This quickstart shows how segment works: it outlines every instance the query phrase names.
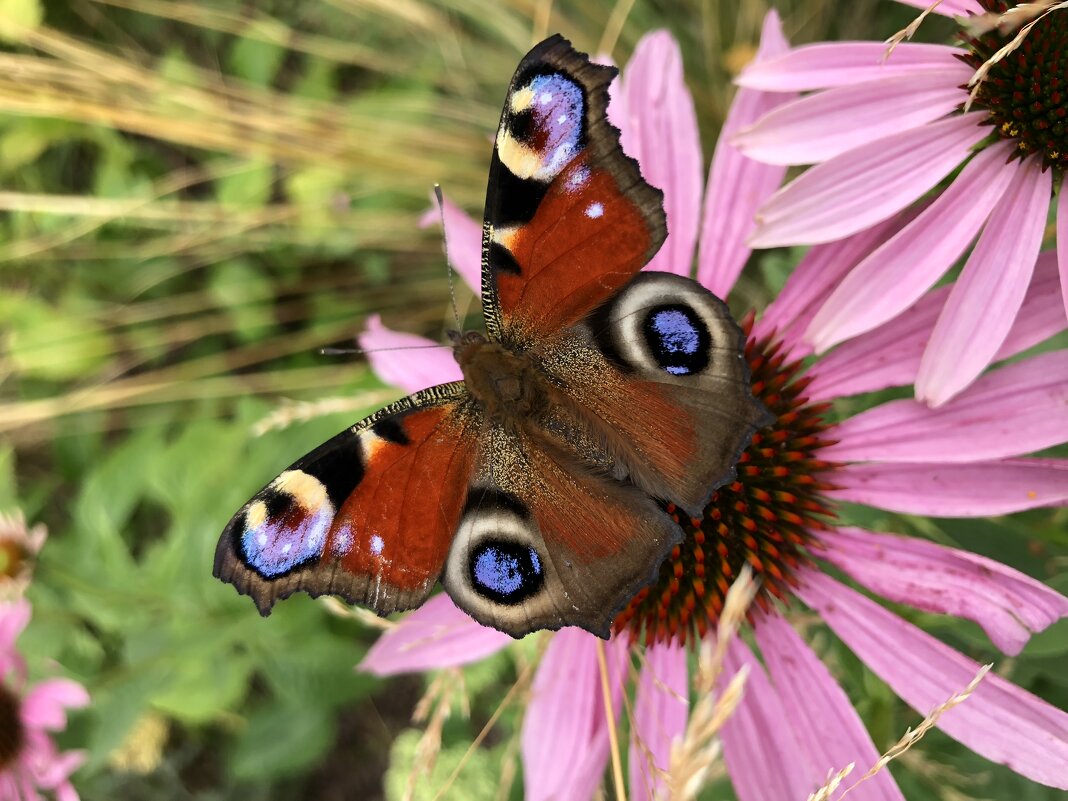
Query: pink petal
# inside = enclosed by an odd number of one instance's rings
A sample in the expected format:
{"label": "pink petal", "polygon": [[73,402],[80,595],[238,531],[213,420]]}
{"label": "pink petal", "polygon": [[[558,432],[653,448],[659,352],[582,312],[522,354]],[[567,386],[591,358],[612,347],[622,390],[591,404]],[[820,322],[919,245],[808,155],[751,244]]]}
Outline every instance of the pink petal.
{"label": "pink petal", "polygon": [[381,676],[459,666],[483,659],[506,647],[513,639],[507,634],[481,625],[455,605],[447,595],[441,593],[431,598],[421,606],[379,637],[357,668]]}
{"label": "pink petal", "polygon": [[1017,655],[1030,637],[1068,614],[1068,599],[1044,584],[996,561],[965,551],[948,548],[925,540],[844,527],[821,533],[820,557],[832,563],[870,590],[888,600],[932,612],[970,619],[979,624],[1002,652]]}
{"label": "pink petal", "polygon": [[1068,462],[1049,459],[1011,459],[1001,461],[966,464],[850,464],[835,473],[833,479],[837,488],[831,493],[838,499],[902,513],[954,517],[976,517],[1005,514],[1045,506],[1064,504],[1068,499]]}
{"label": "pink petal", "polygon": [[[829,626],[862,661],[914,709],[924,715],[967,686],[978,671],[980,665],[863,596],[827,577],[810,570],[798,594],[806,604],[817,610]],[[938,723],[939,728],[979,754],[1039,783],[1068,790],[1068,715],[993,673],[987,675],[970,698],[944,714]]]}
{"label": "pink petal", "polygon": [[[793,729],[797,741],[805,751],[817,774],[825,776],[854,762],[859,775],[876,763],[880,755],[851,702],[827,668],[781,616],[769,615],[760,619],[755,628],[756,637],[765,664],[784,708],[784,721]],[[883,770],[851,791],[848,797],[870,801],[905,801],[888,770]],[[847,781],[831,798],[839,798],[851,782]]]}
{"label": "pink petal", "polygon": [[1039,343],[1068,328],[1068,315],[1058,291],[1058,285],[1063,285],[1058,275],[1057,254],[1052,250],[1039,255],[1024,302],[1010,332],[995,357],[995,361],[1006,359]]}
{"label": "pink petal", "polygon": [[688,669],[686,649],[675,645],[657,644],[647,649],[634,704],[633,734],[629,757],[630,779],[630,798],[634,801],[659,798],[664,794],[664,783],[656,770],[665,771],[669,768],[672,741],[684,735],[688,717]]}
{"label": "pink petal", "polygon": [[748,242],[753,248],[798,244],[816,244],[846,237],[888,218],[916,200],[966,159],[972,147],[989,133],[976,123],[986,118],[984,113],[971,113],[941,120],[863,145],[810,169],[775,194],[758,213],[758,229]]}
{"label": "pink petal", "polygon": [[0,605],[0,661],[4,657],[15,652],[15,642],[30,620],[32,613],[32,608],[29,602],[22,597],[13,603]]}
{"label": "pink petal", "polygon": [[[821,358],[809,372],[813,379],[806,392],[812,401],[825,400],[911,384],[915,381],[923,352],[951,286],[947,285],[931,291],[899,316],[871,331],[845,342]],[[1040,255],[1021,309],[1006,340],[995,357],[995,361],[1008,358],[1031,347],[1068,328],[1068,322],[1060,296],[1055,252]]]}
{"label": "pink petal", "polygon": [[[790,94],[770,94],[743,88],[735,95],[716,145],[706,185],[696,279],[721,298],[727,297],[751,252],[744,242],[755,226],[755,212],[781,184],[785,169],[778,167],[765,165],[742,156],[728,140],[731,134],[748,125],[779,104],[792,98]],[[778,14],[770,10],[764,20],[760,47],[754,59],[758,62],[787,51],[789,46],[783,35]]]}
{"label": "pink petal", "polygon": [[922,359],[916,382],[916,397],[932,406],[943,404],[974,380],[992,360],[1005,340],[1023,302],[1041,246],[1050,200],[1051,172],[1043,171],[1038,157],[1013,165],[1014,179],[993,212],[952,291],[935,327]]}
{"label": "pink petal", "polygon": [[80,797],[76,790],[68,781],[55,788],[56,801],[80,801]]}
{"label": "pink petal", "polygon": [[462,379],[462,373],[449,347],[420,336],[394,331],[382,324],[380,316],[376,314],[367,318],[365,331],[358,336],[359,345],[365,352],[373,370],[384,382],[401,387],[406,392],[415,392],[426,387]]}
{"label": "pink petal", "polygon": [[57,754],[37,777],[37,782],[42,789],[55,790],[62,784],[66,782],[69,776],[84,764],[88,756],[88,751],[78,750]]}
{"label": "pink petal", "polygon": [[[521,735],[526,797],[530,801],[588,801],[602,778],[607,761],[609,745],[595,637],[579,629],[565,628],[553,636],[535,676]],[[621,698],[627,663],[626,640],[616,637],[607,645],[608,679],[616,706]]]}
{"label": "pink petal", "polygon": [[[791,273],[783,288],[755,324],[753,335],[759,337],[774,334],[781,337],[789,350],[798,349],[800,337],[814,315],[846,274],[868,254],[896,233],[913,218],[910,213],[905,213],[848,238],[810,248]],[[806,345],[803,355],[812,352]]]}
{"label": "pink petal", "polygon": [[880,42],[859,41],[815,44],[799,47],[777,58],[749,65],[735,80],[742,87],[775,92],[796,92],[850,85],[904,75],[917,75],[926,71],[944,72],[953,69],[957,63],[956,55],[966,53],[961,49],[933,44],[905,43],[897,46],[889,59],[886,58],[887,46]]}
{"label": "pink petal", "polygon": [[652,185],[663,190],[669,237],[647,268],[690,276],[697,233],[702,186],[703,162],[693,101],[684,81],[682,57],[675,39],[667,31],[656,31],[642,38],[622,75],[622,87],[632,122],[622,141],[624,151],[639,162],[643,177]]}
{"label": "pink petal", "polygon": [[[477,295],[480,291],[481,277],[482,227],[458,207],[445,198],[443,205],[447,240],[448,256],[454,269]],[[432,207],[423,214],[419,221],[420,227],[426,227],[440,224],[441,216],[436,204],[436,200],[432,199]]]}
{"label": "pink petal", "polygon": [[[985,13],[985,9],[975,0],[944,0],[932,11],[945,16],[958,16],[977,15]],[[932,5],[933,0],[896,0],[901,3],[925,10]]]}
{"label": "pink petal", "polygon": [[1056,220],[1057,254],[1060,272],[1060,281],[1062,297],[1066,314],[1068,314],[1068,173],[1066,173],[1061,185],[1058,196],[1058,207]]}
{"label": "pink petal", "polygon": [[782,105],[730,139],[749,158],[771,164],[786,165],[812,164],[828,160],[856,147],[929,123],[953,111],[961,105],[959,85],[966,82],[974,70],[961,62],[943,72],[931,71],[831,89],[806,96]]}
{"label": "pink petal", "polygon": [[72,680],[59,678],[45,680],[36,685],[23,700],[20,714],[25,725],[31,728],[54,730],[63,730],[66,726],[66,708],[81,708],[87,706],[90,700],[88,693],[83,686]]}
{"label": "pink petal", "polygon": [[864,333],[895,317],[919,299],[964,252],[1010,183],[1014,170],[1005,168],[1004,161],[1010,150],[1008,143],[999,143],[977,154],[948,188],[937,197],[915,220],[860,263],[841,283],[813,319],[805,335],[805,340],[821,351],[858,334]]}
{"label": "pink petal", "polygon": [[787,718],[782,699],[772,686],[763,668],[743,642],[736,638],[729,644],[723,679],[723,685],[746,665],[749,669],[742,700],[721,731],[724,758],[738,801],[783,801],[787,799],[804,799],[822,784],[823,775],[808,762],[806,753],[797,741],[790,726],[782,725]]}
{"label": "pink petal", "polygon": [[986,375],[950,402],[934,410],[912,399],[894,401],[877,406],[843,421],[836,428],[834,436],[839,442],[821,451],[821,457],[836,461],[922,462],[970,462],[1003,458],[1025,454],[1068,441],[1068,349],[1043,354],[1001,368]]}

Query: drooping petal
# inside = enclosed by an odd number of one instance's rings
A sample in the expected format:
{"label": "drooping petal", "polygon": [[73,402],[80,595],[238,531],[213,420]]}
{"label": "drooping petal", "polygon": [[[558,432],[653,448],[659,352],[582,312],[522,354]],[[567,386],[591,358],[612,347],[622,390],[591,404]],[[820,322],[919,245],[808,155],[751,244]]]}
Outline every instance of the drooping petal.
{"label": "drooping petal", "polygon": [[31,605],[27,600],[21,598],[12,604],[0,606],[0,660],[9,653],[14,651],[15,642],[30,620],[32,613]]}
{"label": "drooping petal", "polygon": [[[761,618],[755,627],[755,633],[765,665],[784,708],[784,721],[793,728],[797,742],[806,751],[809,761],[820,776],[839,771],[851,763],[856,764],[857,776],[876,763],[880,755],[851,702],[828,669],[797,634],[787,621],[778,615],[768,615]],[[849,797],[869,801],[905,801],[889,771],[883,770],[850,791]],[[846,782],[830,797],[839,799],[850,782]]]}
{"label": "drooping petal", "polygon": [[[808,571],[798,594],[806,604],[817,610],[838,637],[875,673],[889,685],[897,695],[921,714],[926,714],[966,687],[979,670],[978,664],[860,594],[815,571]],[[1037,782],[1068,790],[1068,714],[1041,700],[993,673],[988,673],[970,698],[943,714],[937,727],[979,754]]]}
{"label": "drooping petal", "polygon": [[916,382],[916,397],[932,406],[943,404],[974,380],[992,360],[1007,336],[1023,302],[1041,246],[1051,194],[1051,171],[1043,171],[1040,159],[1034,158],[1013,165],[1013,180],[991,215],[946,302],[923,356]]}
{"label": "drooping petal", "polygon": [[1062,504],[1068,501],[1068,461],[1049,459],[1009,459],[1000,461],[966,464],[886,464],[870,463],[845,465],[832,476],[836,487],[831,493],[836,498],[901,513],[953,517],[978,517],[1005,514],[1038,507]]}
{"label": "drooping petal", "polygon": [[65,783],[70,775],[85,763],[89,752],[82,750],[76,750],[55,754],[37,777],[37,782],[42,789],[51,790],[57,790],[61,784]]}
{"label": "drooping petal", "polygon": [[513,641],[510,635],[481,625],[455,605],[447,595],[441,594],[433,597],[378,638],[357,668],[381,676],[459,666],[480,660],[497,652]]}
{"label": "drooping petal", "polygon": [[687,276],[691,274],[699,221],[703,162],[693,101],[684,80],[681,52],[673,37],[667,31],[656,31],[643,37],[623,73],[622,84],[631,123],[625,131],[621,143],[625,152],[640,162],[642,174],[646,181],[664,192],[664,205],[668,229],[668,238],[646,269],[671,272]]}
{"label": "drooping petal", "polygon": [[666,771],[669,766],[672,741],[685,733],[688,714],[688,669],[686,648],[670,644],[656,644],[647,649],[635,697],[633,726],[634,730],[630,750],[630,798],[636,801],[658,798],[662,795],[664,784],[657,770]]}
{"label": "drooping petal", "polygon": [[960,85],[968,80],[973,69],[958,61],[955,66],[947,67],[947,73],[929,71],[836,88],[808,95],[780,106],[763,117],[755,124],[732,137],[731,141],[747,157],[770,164],[795,165],[819,163],[871,142],[936,120],[960,106]]}
{"label": "drooping petal", "polygon": [[842,421],[834,430],[837,443],[822,450],[820,457],[838,461],[921,462],[972,462],[1004,458],[1030,453],[1068,441],[1068,350],[1045,353],[1005,366],[986,375],[950,402],[934,410],[912,399],[894,401],[880,405]]}
{"label": "drooping petal", "polygon": [[[906,212],[892,219],[844,239],[810,248],[791,273],[783,288],[755,324],[753,336],[762,337],[774,334],[782,339],[788,350],[796,351],[801,346],[800,338],[812,318],[844,276],[866,256],[895,234],[912,219],[911,213]],[[802,352],[793,355],[807,355],[812,350],[805,345]]]}
{"label": "drooping petal", "polygon": [[[923,352],[950,289],[949,285],[933,289],[899,316],[875,329],[843,343],[825,355],[814,364],[809,374],[813,379],[807,390],[810,400],[820,401],[914,383]],[[1009,358],[1068,328],[1068,321],[1060,295],[1056,253],[1049,251],[1040,255],[1021,309],[1005,341],[995,357],[995,361]]]}
{"label": "drooping petal", "polygon": [[[445,230],[449,259],[454,269],[477,295],[480,291],[481,279],[482,226],[445,197],[443,203]],[[423,214],[419,222],[421,228],[440,224],[441,216],[434,200],[434,205]]]}
{"label": "drooping petal", "polygon": [[1030,637],[1068,614],[1068,599],[1048,586],[999,562],[965,551],[950,548],[917,538],[871,532],[849,527],[841,527],[821,533],[820,557],[834,564],[861,584],[886,599],[927,611],[967,618],[979,624],[998,648],[1008,654],[1017,655]]}
{"label": "drooping petal", "polygon": [[[745,157],[728,141],[731,134],[750,124],[775,107],[791,98],[792,94],[774,94],[741,88],[735,96],[720,134],[712,160],[705,192],[696,279],[722,299],[727,297],[751,252],[744,242],[755,226],[755,212],[781,184],[786,169],[761,163]],[[773,10],[765,16],[760,46],[755,57],[756,62],[775,57],[789,49],[778,14]]]}
{"label": "drooping petal", "polygon": [[843,238],[889,218],[920,197],[966,159],[972,147],[987,135],[988,130],[977,125],[986,115],[979,113],[970,113],[935,122],[863,145],[810,169],[775,194],[758,212],[758,226],[749,243],[752,247],[769,247],[797,244],[816,244]]}
{"label": "drooping petal", "polygon": [[[985,14],[985,10],[977,0],[944,0],[932,11],[945,16],[961,16]],[[933,0],[896,0],[901,3],[925,10],[932,5]]]}
{"label": "drooping petal", "polygon": [[842,281],[813,319],[804,337],[817,351],[823,351],[849,338],[866,332],[895,317],[919,299],[965,251],[1010,183],[1013,171],[1002,169],[1009,150],[1009,144],[999,143],[977,154],[947,189],[943,192],[913,221],[866,258]]}
{"label": "drooping petal", "polygon": [[944,72],[957,62],[956,56],[967,51],[942,45],[910,43],[899,44],[890,57],[886,58],[887,46],[881,42],[856,41],[813,44],[796,48],[777,58],[749,65],[735,80],[741,86],[764,91],[779,92],[806,91],[851,85],[903,75],[918,75],[926,71]]}
{"label": "drooping petal", "polygon": [[358,336],[359,345],[365,352],[373,370],[385,382],[399,387],[408,392],[415,392],[426,387],[463,379],[460,368],[453,356],[450,348],[420,336],[391,330],[382,323],[380,316],[376,314],[367,318],[365,331]]}
{"label": "drooping petal", "polygon": [[[598,639],[576,628],[564,628],[553,636],[535,676],[521,734],[521,748],[524,768],[525,798],[532,801],[588,801],[599,784],[607,763],[609,742],[597,655]],[[621,698],[626,665],[626,641],[616,637],[606,645],[608,680],[616,706]]]}
{"label": "drooping petal", "polygon": [[1068,173],[1066,173],[1059,190],[1057,216],[1056,221],[1057,253],[1060,275],[1060,285],[1065,311],[1068,315]]}
{"label": "drooping petal", "polygon": [[721,734],[724,758],[738,801],[781,801],[785,799],[804,799],[822,784],[823,776],[808,762],[806,753],[798,743],[790,726],[782,725],[787,716],[783,703],[762,667],[745,644],[736,638],[730,642],[724,668],[724,683],[745,666],[749,669],[741,702],[723,727]]}
{"label": "drooping petal", "polygon": [[20,710],[21,717],[27,727],[58,731],[65,728],[67,719],[65,709],[70,708],[81,708],[87,706],[90,700],[89,695],[83,686],[69,679],[54,678],[45,680],[36,685],[24,698]]}

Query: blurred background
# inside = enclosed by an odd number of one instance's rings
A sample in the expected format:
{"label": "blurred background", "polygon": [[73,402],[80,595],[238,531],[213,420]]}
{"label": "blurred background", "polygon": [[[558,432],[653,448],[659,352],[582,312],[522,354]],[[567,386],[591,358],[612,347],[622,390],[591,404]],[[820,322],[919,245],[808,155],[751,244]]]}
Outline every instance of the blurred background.
{"label": "blurred background", "polygon": [[[732,95],[730,80],[753,54],[766,0],[593,1],[477,0],[0,0],[0,511],[18,509],[51,531],[30,589],[35,621],[20,641],[35,676],[62,672],[86,684],[94,702],[60,738],[64,746],[88,748],[89,762],[74,778],[85,799],[398,799],[405,796],[423,726],[411,719],[433,676],[380,681],[353,670],[376,636],[375,626],[300,595],[280,606],[268,621],[210,574],[215,542],[227,519],[247,498],[297,457],[399,393],[377,381],[359,356],[323,356],[323,346],[349,347],[372,312],[393,327],[439,338],[450,317],[439,229],[417,227],[436,181],[456,203],[480,219],[490,149],[507,83],[522,53],[550,32],[563,32],[579,48],[624,62],[643,33],[665,27],[679,39],[708,155]],[[928,521],[881,515],[868,523],[959,544],[1007,562],[1068,592],[1068,537],[1064,512],[1042,511],[998,521]],[[535,638],[440,684],[425,708],[442,737],[438,766],[414,797],[430,799],[538,648]],[[918,799],[1053,799],[1053,793],[981,760],[936,731],[893,769],[908,797]],[[1062,708],[1068,707],[1068,628],[1064,621],[1035,638],[1018,660],[1001,659],[975,625],[911,612],[909,618]],[[887,0],[776,0],[791,41],[887,37],[915,14]],[[513,800],[521,796],[517,740],[522,704],[510,707],[462,772],[449,798]],[[847,651],[813,625],[814,642],[844,681],[881,749],[919,721]],[[771,251],[746,270],[735,312],[761,307],[781,283],[799,254]],[[730,785],[720,779],[701,797],[730,799]],[[934,40],[949,32],[936,19],[923,33]]]}

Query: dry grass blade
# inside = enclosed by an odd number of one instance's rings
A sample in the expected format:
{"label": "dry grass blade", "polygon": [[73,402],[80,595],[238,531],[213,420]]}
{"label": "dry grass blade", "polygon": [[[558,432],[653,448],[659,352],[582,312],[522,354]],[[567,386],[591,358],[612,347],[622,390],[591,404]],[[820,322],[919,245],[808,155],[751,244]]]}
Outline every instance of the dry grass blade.
{"label": "dry grass blade", "polygon": [[884,61],[890,57],[897,45],[906,40],[911,40],[919,28],[931,12],[932,13],[944,0],[935,0],[924,10],[904,29],[896,33],[885,41],[887,49],[883,56]]}
{"label": "dry grass blade", "polygon": [[252,428],[253,436],[261,436],[268,432],[284,429],[296,423],[302,423],[322,416],[366,409],[370,407],[381,406],[397,399],[398,393],[393,390],[385,389],[361,393],[355,396],[327,398],[314,401],[285,401],[276,409],[256,423]]}
{"label": "dry grass blade", "polygon": [[[1047,16],[1059,10],[1068,9],[1068,0],[1061,2],[1052,2],[1047,0],[1043,2],[1027,3],[1005,12],[999,21],[999,25],[1008,18],[1010,22],[1017,24],[1028,16],[1039,15],[1022,27],[1013,39],[997,51],[977,69],[968,82],[971,90],[964,107],[965,112],[970,109],[982,85],[990,71],[995,65],[1020,47],[1032,29]],[[1009,18],[1013,11],[1020,11],[1016,16]],[[1024,10],[1021,6],[1029,6]]]}
{"label": "dry grass blade", "polygon": [[445,723],[451,715],[453,704],[457,702],[464,717],[471,715],[462,671],[457,668],[450,668],[439,672],[414,710],[412,722],[419,723],[428,722],[416,747],[414,763],[402,797],[403,801],[412,801],[420,779],[431,775],[441,748],[441,735]]}
{"label": "dry grass blade", "polygon": [[[901,739],[885,752],[869,770],[843,792],[840,798],[844,798],[851,791],[886,767],[890,762],[905,753],[923,737],[938,721],[944,713],[967,700],[992,667],[991,663],[981,667],[975,676],[964,689],[954,694],[939,706],[935,707],[915,729],[908,729]],[[845,777],[853,771],[853,765],[851,764],[831,777],[825,785],[809,796],[808,801],[826,801],[837,788]]]}
{"label": "dry grass blade", "polygon": [[672,744],[669,766],[665,779],[666,797],[676,801],[692,801],[705,783],[711,769],[719,757],[720,750],[717,735],[741,700],[748,671],[744,668],[732,677],[720,693],[714,692],[723,670],[730,642],[745,619],[749,607],[756,595],[757,587],[749,568],[745,567],[729,590],[718,625],[714,644],[706,640],[701,643],[697,671],[694,681],[694,695],[698,699],[690,714],[683,738]]}
{"label": "dry grass blade", "polygon": [[396,622],[379,616],[369,609],[358,606],[351,606],[332,596],[324,596],[317,599],[320,604],[326,608],[329,613],[337,617],[354,620],[377,630],[387,631],[397,626]]}

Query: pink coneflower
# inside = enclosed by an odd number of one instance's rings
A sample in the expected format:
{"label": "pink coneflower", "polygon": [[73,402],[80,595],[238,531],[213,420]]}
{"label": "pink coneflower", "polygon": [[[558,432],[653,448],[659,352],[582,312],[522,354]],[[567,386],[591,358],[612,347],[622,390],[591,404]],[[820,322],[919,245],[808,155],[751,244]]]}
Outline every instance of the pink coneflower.
{"label": "pink coneflower", "polygon": [[[755,247],[824,243],[850,236],[889,218],[919,199],[961,166],[949,185],[890,240],[864,257],[827,298],[804,331],[804,341],[819,352],[891,320],[913,304],[975,243],[926,345],[915,385],[917,397],[935,407],[947,401],[977,378],[998,353],[1020,311],[1042,242],[1055,184],[1063,196],[1068,153],[1068,8],[1043,15],[1015,50],[994,63],[969,104],[969,81],[978,69],[1019,33],[1019,25],[978,32],[974,17],[961,16],[960,47],[901,43],[887,59],[887,45],[879,42],[817,43],[751,66],[737,79],[741,86],[772,92],[810,92],[776,109],[732,140],[749,157],[780,165],[817,164],[772,197],[758,212],[759,225],[749,243]],[[951,0],[933,9],[944,15],[1002,14],[1011,5],[1001,0]],[[1068,309],[1068,204],[1060,201],[1057,222],[1062,294]],[[925,0],[901,0],[922,8],[931,5]]]}
{"label": "pink coneflower", "polygon": [[65,678],[48,679],[26,689],[26,666],[21,656],[15,649],[15,641],[30,620],[31,608],[27,601],[21,600],[11,605],[0,606],[0,798],[4,801],[39,801],[39,791],[48,791],[59,801],[78,801],[78,795],[69,781],[69,775],[83,763],[85,756],[81,751],[59,752],[48,733],[66,728],[66,709],[85,707],[89,701],[88,692],[79,684]]}
{"label": "pink coneflower", "polygon": [[[760,658],[737,638],[729,643],[728,669],[751,668],[744,698],[722,733],[725,760],[740,801],[802,799],[822,785],[830,769],[875,764],[878,752],[843,690],[783,614],[786,607],[805,603],[908,704],[924,714],[969,683],[979,665],[824,571],[830,564],[884,599],[976,621],[1000,650],[1015,655],[1033,634],[1068,614],[1068,600],[1033,578],[974,554],[918,539],[848,527],[835,516],[838,500],[916,515],[993,516],[1068,501],[1068,461],[1019,456],[1068,439],[1068,421],[1062,411],[1068,392],[1068,352],[1048,353],[994,369],[937,411],[911,400],[891,401],[841,421],[832,417],[832,399],[913,383],[925,344],[952,287],[929,293],[905,313],[804,367],[801,334],[842,276],[906,222],[895,220],[842,241],[812,248],[758,321],[747,320],[754,390],[777,420],[758,434],[740,461],[737,481],[719,490],[700,519],[679,519],[687,538],[663,563],[658,581],[638,595],[618,619],[606,656],[610,695],[619,707],[633,656],[640,653],[640,673],[634,694],[629,765],[631,798],[646,799],[660,792],[672,741],[685,730],[689,706],[688,655],[702,637],[712,636],[730,582],[747,563],[762,580],[752,621]],[[574,628],[553,634],[535,676],[521,736],[527,799],[588,799],[602,779],[610,747],[595,637]],[[640,154],[643,137],[659,137],[675,165],[642,164],[648,181],[665,189],[668,209],[683,209],[693,190],[679,165],[698,172],[702,163],[677,47],[666,32],[643,38],[613,95],[612,120],[624,129],[624,144]],[[1068,715],[994,674],[989,674],[969,701],[945,714],[939,726],[969,748],[1040,783],[1068,789]],[[742,242],[751,229],[752,212],[781,180],[782,170],[745,159],[722,137],[713,159],[700,225],[676,226],[670,217],[672,262],[656,265],[688,271],[700,229],[696,275],[714,291],[727,295],[750,253]],[[360,667],[381,675],[463,665],[504,648],[512,638],[480,626],[440,594],[381,637]],[[1068,327],[1062,303],[1049,289],[1057,280],[1055,261],[1041,257],[1018,320],[997,357],[1006,358]],[[409,390],[459,376],[445,351],[410,350],[371,354],[376,370]],[[785,98],[742,89],[731,110],[726,136]],[[455,247],[476,225],[453,209],[446,218],[458,270],[476,276],[477,250]],[[902,799],[892,775],[884,769],[850,793],[858,799]],[[389,331],[375,319],[360,343],[369,350],[427,341]],[[759,62],[773,58],[787,49],[774,14],[766,21]],[[677,110],[669,129],[656,130],[664,108]]]}
{"label": "pink coneflower", "polygon": [[35,560],[47,537],[47,530],[44,525],[39,524],[30,529],[21,513],[7,514],[0,511],[0,603],[20,598],[31,578]]}

